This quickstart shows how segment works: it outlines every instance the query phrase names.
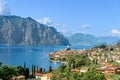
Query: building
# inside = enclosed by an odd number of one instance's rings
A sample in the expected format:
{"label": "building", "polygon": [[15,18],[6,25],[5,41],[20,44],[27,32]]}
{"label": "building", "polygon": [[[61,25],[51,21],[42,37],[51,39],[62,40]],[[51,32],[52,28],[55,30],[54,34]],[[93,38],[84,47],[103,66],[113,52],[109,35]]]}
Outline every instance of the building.
{"label": "building", "polygon": [[25,76],[23,75],[19,75],[19,76],[11,78],[10,80],[25,80]]}
{"label": "building", "polygon": [[104,66],[97,68],[96,69],[96,70],[101,71],[103,72],[101,73],[108,74],[117,74],[119,71],[119,67],[111,65],[112,64],[105,64]]}
{"label": "building", "polygon": [[80,72],[83,73],[88,71],[88,67],[84,67],[80,69]]}
{"label": "building", "polygon": [[40,73],[35,73],[35,78],[38,79],[42,79],[40,78],[44,75]]}
{"label": "building", "polygon": [[49,73],[43,74],[39,73],[35,73],[35,75],[36,79],[45,80],[51,80],[51,78],[53,74]]}
{"label": "building", "polygon": [[48,74],[44,74],[41,78],[41,80],[51,80],[52,74],[50,73],[46,73]]}

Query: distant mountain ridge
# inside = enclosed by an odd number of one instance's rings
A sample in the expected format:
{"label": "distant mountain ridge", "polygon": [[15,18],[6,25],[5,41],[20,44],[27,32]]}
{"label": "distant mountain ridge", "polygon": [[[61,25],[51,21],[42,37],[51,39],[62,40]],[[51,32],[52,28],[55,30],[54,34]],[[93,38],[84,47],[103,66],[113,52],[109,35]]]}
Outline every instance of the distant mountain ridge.
{"label": "distant mountain ridge", "polygon": [[67,37],[69,41],[71,44],[72,45],[77,45],[84,46],[88,46],[95,45],[99,43],[99,40],[94,36],[87,34],[79,33],[77,33],[72,35],[68,37]]}
{"label": "distant mountain ridge", "polygon": [[114,37],[116,36],[112,37],[114,36],[109,36],[105,37],[97,37],[99,40],[103,42],[103,41],[107,43],[108,44],[117,44],[115,43],[120,42],[120,38],[118,37]]}
{"label": "distant mountain ridge", "polygon": [[96,37],[92,35],[88,34],[78,33],[76,33],[72,35],[68,37],[67,37],[69,41],[71,44],[72,45],[86,46],[95,46],[103,44],[105,44],[109,45],[114,44],[119,41],[120,41],[120,38],[116,37]]}
{"label": "distant mountain ridge", "polygon": [[64,37],[61,33],[57,32],[57,30],[53,27],[49,27],[46,25],[41,24],[36,21],[33,19],[29,17],[27,18],[22,18],[18,16],[0,16],[0,44],[4,44],[19,45],[70,45],[70,44],[66,37]]}

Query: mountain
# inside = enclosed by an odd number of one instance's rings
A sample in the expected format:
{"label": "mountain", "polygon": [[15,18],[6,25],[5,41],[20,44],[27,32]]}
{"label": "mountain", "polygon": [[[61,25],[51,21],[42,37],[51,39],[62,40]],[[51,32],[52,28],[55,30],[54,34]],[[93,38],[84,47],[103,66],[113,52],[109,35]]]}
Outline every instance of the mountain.
{"label": "mountain", "polygon": [[29,17],[25,18],[22,18],[18,16],[0,16],[0,44],[4,44],[19,45],[70,45],[70,44],[66,37],[64,37],[61,33],[57,32],[57,30],[53,27],[52,27],[45,25],[39,23],[33,19]]}
{"label": "mountain", "polygon": [[96,37],[92,35],[88,34],[78,33],[76,33],[72,35],[68,37],[67,37],[69,41],[71,44],[71,45],[75,45],[86,46],[92,46],[90,45],[94,46],[93,45],[103,44],[103,42],[102,42]]}
{"label": "mountain", "polygon": [[113,37],[114,36],[109,36],[107,37],[97,37],[100,41],[105,42],[108,44],[115,44],[120,41],[120,38],[115,36]]}
{"label": "mountain", "polygon": [[118,42],[117,41],[116,46],[119,46],[120,48],[120,42]]}
{"label": "mountain", "polygon": [[71,44],[71,45],[75,45],[86,46],[91,46],[104,45],[102,44],[109,45],[113,45],[117,43],[118,42],[120,42],[120,38],[118,37],[108,36],[110,37],[106,36],[108,37],[96,37],[92,35],[88,34],[78,33],[76,33],[72,35],[68,37],[67,37],[69,41]]}

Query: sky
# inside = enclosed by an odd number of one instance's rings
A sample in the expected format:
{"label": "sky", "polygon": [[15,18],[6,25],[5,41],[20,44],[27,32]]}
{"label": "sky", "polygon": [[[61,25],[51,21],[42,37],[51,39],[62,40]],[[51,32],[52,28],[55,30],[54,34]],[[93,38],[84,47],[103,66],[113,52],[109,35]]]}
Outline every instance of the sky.
{"label": "sky", "polygon": [[0,0],[0,15],[14,15],[24,17],[30,17],[41,23],[51,26],[53,26],[60,32],[61,32],[66,35],[77,33],[92,34],[90,35],[101,36],[120,36],[120,0]]}

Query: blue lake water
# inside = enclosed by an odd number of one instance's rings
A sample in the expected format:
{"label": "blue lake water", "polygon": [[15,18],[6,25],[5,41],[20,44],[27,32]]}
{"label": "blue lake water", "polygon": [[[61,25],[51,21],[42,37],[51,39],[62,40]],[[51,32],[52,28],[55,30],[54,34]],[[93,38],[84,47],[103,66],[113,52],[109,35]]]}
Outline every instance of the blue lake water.
{"label": "blue lake water", "polygon": [[[0,62],[4,63],[2,64],[7,64],[15,66],[19,66],[17,65],[23,66],[25,61],[26,65],[26,66],[30,68],[30,69],[32,68],[32,64],[37,65],[40,67],[47,69],[50,67],[48,66],[52,66],[53,68],[57,68],[60,64],[61,63],[50,62],[49,55],[50,52],[53,52],[64,49],[67,47],[65,46],[18,46],[4,45],[0,45]],[[71,46],[72,49],[79,49],[90,48],[90,46],[80,47],[82,46]]]}

